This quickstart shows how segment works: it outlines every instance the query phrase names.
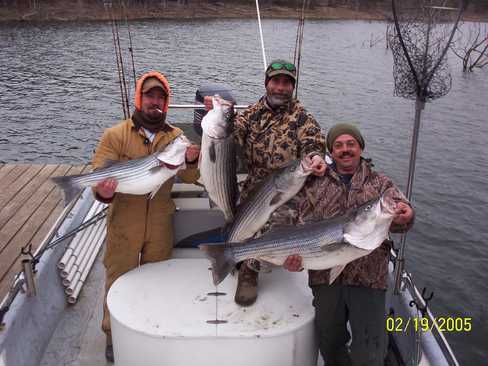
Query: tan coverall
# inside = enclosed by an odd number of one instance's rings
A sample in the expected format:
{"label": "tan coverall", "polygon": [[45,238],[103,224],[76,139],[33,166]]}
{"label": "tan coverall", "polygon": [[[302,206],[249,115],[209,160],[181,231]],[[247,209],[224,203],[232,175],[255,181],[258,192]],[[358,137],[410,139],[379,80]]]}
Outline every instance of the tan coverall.
{"label": "tan coverall", "polygon": [[[102,329],[107,335],[107,344],[111,344],[110,319],[106,298],[108,291],[113,283],[118,277],[144,263],[161,261],[169,258],[172,252],[173,242],[172,216],[175,210],[175,206],[170,194],[175,179],[171,178],[163,184],[155,196],[151,200],[148,195],[135,195],[116,193],[110,205],[107,218],[107,238],[105,256],[103,262],[106,269],[106,276],[104,310]],[[147,156],[161,149],[178,136],[182,134],[181,130],[172,126],[171,130],[166,132],[162,131],[156,134],[152,143],[144,144],[145,136],[143,132],[135,129],[133,121],[128,119],[108,129],[104,133],[95,153],[92,162],[94,169],[103,167],[107,161],[127,161]],[[193,183],[200,177],[195,163],[176,174],[186,183]]]}

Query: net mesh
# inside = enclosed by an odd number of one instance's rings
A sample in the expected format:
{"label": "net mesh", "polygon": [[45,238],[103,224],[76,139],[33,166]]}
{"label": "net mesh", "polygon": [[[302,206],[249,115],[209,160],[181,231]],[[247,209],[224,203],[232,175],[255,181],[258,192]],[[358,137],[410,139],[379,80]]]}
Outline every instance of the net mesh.
{"label": "net mesh", "polygon": [[457,26],[462,1],[417,0],[409,1],[393,1],[395,8],[397,22],[390,29],[388,41],[393,54],[394,64],[393,68],[394,84],[394,95],[410,99],[415,99],[419,98],[424,101],[431,101],[447,94],[451,88],[451,76],[447,60],[447,50]]}

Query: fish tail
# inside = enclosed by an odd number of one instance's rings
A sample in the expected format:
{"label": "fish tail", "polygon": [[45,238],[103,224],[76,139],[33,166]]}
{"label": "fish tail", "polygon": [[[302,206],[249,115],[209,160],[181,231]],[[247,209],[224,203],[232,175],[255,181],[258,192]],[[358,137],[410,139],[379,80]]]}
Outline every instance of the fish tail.
{"label": "fish tail", "polygon": [[224,244],[202,244],[198,246],[205,254],[210,261],[212,266],[212,272],[213,282],[216,287],[221,282],[222,282],[231,271],[234,267],[236,262],[227,246]]}
{"label": "fish tail", "polygon": [[64,194],[64,206],[66,207],[77,195],[81,191],[82,187],[80,186],[74,181],[72,176],[59,176],[55,177],[51,177],[51,180],[59,186],[63,190]]}

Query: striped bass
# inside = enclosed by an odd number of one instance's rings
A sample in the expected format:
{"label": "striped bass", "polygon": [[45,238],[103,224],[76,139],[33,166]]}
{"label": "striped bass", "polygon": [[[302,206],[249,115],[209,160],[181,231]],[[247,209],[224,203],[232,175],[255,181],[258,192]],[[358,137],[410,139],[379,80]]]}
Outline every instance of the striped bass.
{"label": "striped bass", "polygon": [[345,214],[331,219],[318,221],[298,226],[280,227],[265,234],[260,238],[250,240],[244,243],[204,244],[199,246],[211,262],[213,282],[216,286],[225,278],[237,262],[252,258],[281,266],[288,256],[299,254],[302,258],[302,264],[305,269],[321,270],[333,268],[338,270],[331,282],[339,274],[347,263],[370,253],[381,245],[388,236],[389,228],[394,217],[395,207],[395,202],[384,195],[382,197],[364,204],[358,208],[349,211]]}
{"label": "striped bass", "polygon": [[172,141],[161,151],[143,158],[114,163],[104,168],[98,169],[90,173],[78,175],[52,177],[51,179],[64,190],[65,202],[65,207],[84,187],[94,187],[101,181],[110,178],[117,180],[117,185],[116,192],[138,195],[142,195],[151,193],[150,198],[153,198],[161,185],[176,174],[178,170],[184,166],[186,149],[190,145],[186,138],[179,136]]}
{"label": "striped bass", "polygon": [[311,161],[308,157],[301,160],[295,160],[288,165],[270,175],[254,192],[247,201],[240,205],[234,221],[229,229],[227,241],[232,242],[242,242],[250,238],[264,226],[274,211],[293,197],[301,190],[308,176],[313,171],[310,169]]}
{"label": "striped bass", "polygon": [[237,182],[235,148],[232,134],[234,113],[232,103],[224,100],[217,96],[212,98],[213,108],[203,118],[201,123],[202,131],[201,154],[199,165],[201,179],[207,191],[210,198],[223,212],[226,222],[233,221],[238,193]]}

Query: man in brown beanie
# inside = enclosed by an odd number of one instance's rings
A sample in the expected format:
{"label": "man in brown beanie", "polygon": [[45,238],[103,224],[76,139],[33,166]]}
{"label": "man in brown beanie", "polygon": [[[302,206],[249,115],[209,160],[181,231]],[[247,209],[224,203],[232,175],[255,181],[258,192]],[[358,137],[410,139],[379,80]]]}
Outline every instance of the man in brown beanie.
{"label": "man in brown beanie", "polygon": [[[145,263],[161,261],[170,258],[173,246],[172,216],[175,210],[175,205],[171,199],[170,193],[175,178],[171,178],[163,184],[151,200],[148,195],[138,195],[115,193],[117,181],[113,179],[107,179],[99,183],[94,190],[95,197],[100,201],[110,204],[107,217],[107,238],[105,254],[103,262],[106,270],[104,313],[101,329],[106,333],[106,359],[110,362],[114,361],[109,313],[106,302],[106,296],[113,282],[123,274]],[[108,129],[104,133],[93,157],[92,164],[95,169],[103,167],[108,161],[124,161],[142,158],[161,150],[172,141],[183,134],[181,130],[167,123],[166,118],[170,95],[170,88],[166,79],[162,74],[152,71],[143,75],[137,82],[135,96],[135,111],[132,117]],[[180,170],[177,174],[184,182],[193,183],[199,178],[197,163],[199,155],[199,146],[191,145],[186,152],[186,169]]]}
{"label": "man in brown beanie", "polygon": [[[234,123],[234,133],[235,141],[243,153],[248,172],[240,193],[240,199],[241,205],[249,196],[250,192],[268,177],[272,172],[285,166],[294,160],[307,156],[312,160],[313,175],[323,175],[326,169],[326,165],[323,158],[325,153],[325,139],[317,122],[298,100],[292,97],[296,80],[296,68],[294,64],[284,60],[275,60],[270,63],[266,69],[264,82],[266,93],[259,101],[252,105],[240,115],[236,116]],[[255,270],[257,266],[248,261],[239,266],[238,282],[235,297],[235,302],[245,307],[251,305],[257,300],[257,290],[258,272]],[[211,109],[211,98],[205,97],[206,108]]]}
{"label": "man in brown beanie", "polygon": [[[390,247],[386,240],[382,245],[368,255],[358,259],[341,268],[335,268],[331,270],[309,271],[309,284],[314,295],[315,323],[321,354],[328,366],[347,365],[383,366],[386,353],[386,332],[385,295],[387,287],[388,264]],[[327,147],[333,159],[333,163],[323,177],[312,177],[298,195],[307,197],[295,208],[289,208],[292,223],[301,223],[318,219],[328,219],[342,214],[380,196],[388,190],[388,194],[396,203],[396,213],[390,228],[390,232],[406,232],[413,225],[414,213],[410,204],[389,178],[372,170],[370,164],[361,155],[365,147],[365,141],[359,130],[351,124],[337,124],[330,129],[327,136]],[[288,258],[283,266],[292,272],[302,270],[301,256],[295,255]],[[347,345],[351,337],[346,325],[349,321],[352,334],[350,353]],[[281,224],[279,221],[271,224]]]}

